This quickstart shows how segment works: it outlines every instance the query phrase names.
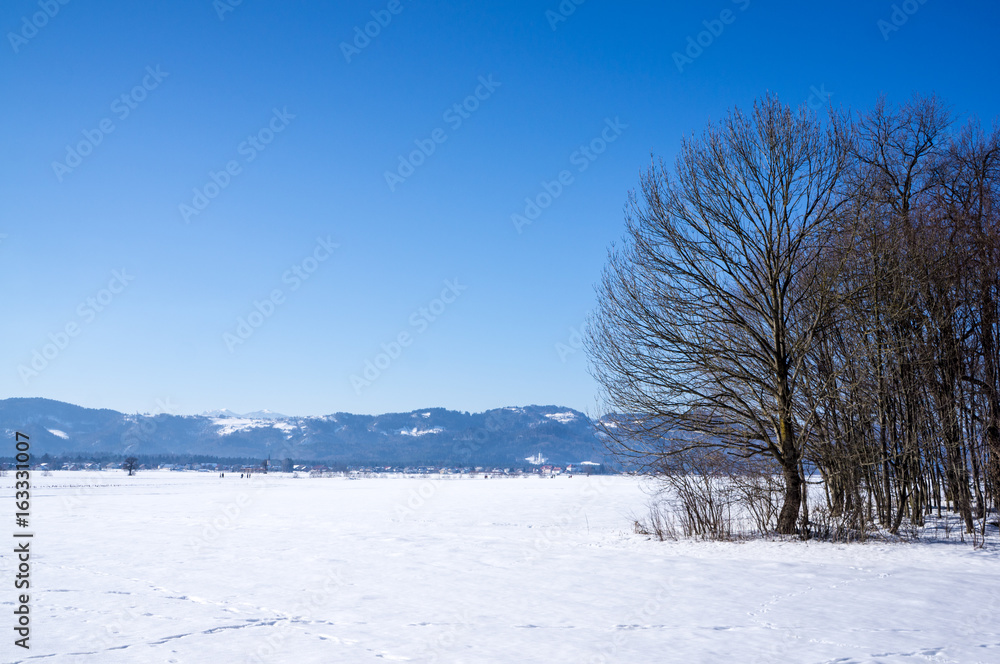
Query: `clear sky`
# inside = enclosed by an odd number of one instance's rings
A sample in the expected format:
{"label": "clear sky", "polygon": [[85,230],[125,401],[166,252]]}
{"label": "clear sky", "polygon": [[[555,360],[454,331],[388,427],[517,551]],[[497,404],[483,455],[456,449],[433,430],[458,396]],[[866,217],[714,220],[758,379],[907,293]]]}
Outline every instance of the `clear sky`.
{"label": "clear sky", "polygon": [[0,272],[4,286],[0,396],[38,396],[131,412],[269,409],[293,415],[402,411],[431,406],[473,411],[509,405],[556,404],[594,411],[596,390],[576,336],[590,309],[609,245],[623,233],[623,204],[652,154],[672,160],[682,136],[769,91],[791,104],[822,101],[862,110],[882,93],[899,103],[915,92],[938,93],[958,113],[993,121],[1000,107],[996,76],[1000,7],[994,2],[890,2],[766,3],[761,0],[678,2],[462,1],[267,2],[259,0],[176,0],[162,3],[6,0],[0,9],[0,118]]}

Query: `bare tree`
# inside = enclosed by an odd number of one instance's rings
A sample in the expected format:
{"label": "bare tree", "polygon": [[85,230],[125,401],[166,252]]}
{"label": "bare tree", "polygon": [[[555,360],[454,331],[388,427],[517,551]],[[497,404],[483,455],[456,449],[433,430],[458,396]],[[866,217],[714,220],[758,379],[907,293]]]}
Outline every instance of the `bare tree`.
{"label": "bare tree", "polygon": [[127,470],[129,476],[132,476],[138,468],[138,459],[135,457],[127,457],[123,463],[123,469]]}
{"label": "bare tree", "polygon": [[843,198],[836,193],[850,153],[842,122],[833,113],[826,125],[804,108],[794,110],[769,97],[759,100],[749,113],[733,110],[720,124],[710,125],[701,137],[684,140],[672,175],[661,161],[641,177],[641,198],[631,195],[624,244],[610,250],[587,340],[593,374],[601,386],[605,409],[621,415],[607,418],[604,432],[611,448],[625,460],[651,472],[665,458],[693,448],[717,448],[741,456],[768,455],[778,463],[784,478],[783,504],[777,522],[778,533],[796,533],[802,498],[802,454],[813,421],[807,410],[796,408],[800,371],[837,301],[830,280],[832,272],[815,269],[831,240]]}
{"label": "bare tree", "polygon": [[[895,534],[907,509],[922,503],[925,492],[920,480],[926,474],[924,448],[928,428],[938,422],[926,416],[928,375],[933,359],[926,338],[928,312],[923,294],[937,268],[924,230],[925,200],[935,186],[950,116],[936,97],[915,97],[898,109],[880,99],[872,111],[859,115],[852,127],[852,163],[846,176],[845,199],[860,231],[847,264],[835,257],[834,268],[842,274],[841,288],[855,287],[857,296],[846,300],[834,323],[825,329],[806,382],[817,379],[824,387],[822,397],[812,404],[822,422],[809,454],[823,475],[831,516],[853,523],[876,522]],[[920,507],[908,511],[914,523],[923,520]]]}
{"label": "bare tree", "polygon": [[[1000,219],[997,193],[1000,180],[1000,132],[985,133],[975,119],[957,133],[950,133],[951,113],[937,97],[917,95],[897,108],[880,99],[872,111],[859,115],[854,125],[853,160],[845,191],[849,206],[864,221],[850,262],[834,262],[844,284],[857,283],[861,295],[845,302],[834,323],[824,329],[805,377],[805,392],[820,420],[806,453],[823,475],[830,517],[852,524],[876,524],[897,535],[903,523],[921,527],[927,512],[936,508],[940,517],[944,501],[959,513],[969,534],[995,498],[997,450],[1000,446],[1000,385],[998,381],[998,285],[1000,281]],[[815,399],[809,390],[812,380],[824,385],[822,396]]]}

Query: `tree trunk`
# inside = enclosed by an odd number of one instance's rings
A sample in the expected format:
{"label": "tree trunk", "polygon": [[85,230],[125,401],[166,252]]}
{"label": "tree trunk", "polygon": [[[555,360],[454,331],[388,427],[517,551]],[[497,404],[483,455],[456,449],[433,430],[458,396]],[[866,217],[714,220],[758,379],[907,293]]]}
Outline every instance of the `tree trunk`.
{"label": "tree trunk", "polygon": [[784,502],[778,518],[777,529],[778,534],[790,535],[797,533],[797,525],[802,499],[802,479],[799,472],[797,462],[790,465],[786,465],[783,469],[785,484]]}

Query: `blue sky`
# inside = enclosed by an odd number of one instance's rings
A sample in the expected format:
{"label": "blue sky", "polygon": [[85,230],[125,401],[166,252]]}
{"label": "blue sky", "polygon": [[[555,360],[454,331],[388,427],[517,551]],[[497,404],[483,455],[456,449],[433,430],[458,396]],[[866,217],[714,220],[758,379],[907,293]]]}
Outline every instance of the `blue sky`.
{"label": "blue sky", "polygon": [[239,412],[267,408],[289,414],[376,413],[438,406],[467,411],[534,403],[594,410],[596,389],[575,337],[590,310],[609,244],[621,236],[626,196],[653,155],[671,160],[682,136],[769,91],[794,105],[828,95],[834,105],[864,110],[881,94],[899,103],[915,92],[939,94],[961,116],[976,114],[989,124],[1000,107],[994,72],[1000,55],[997,3],[869,2],[813,3],[779,7],[757,0],[673,3],[372,1],[345,3],[182,0],[160,3],[8,0],[0,10],[0,88],[3,92],[0,176],[0,265],[5,295],[0,396],[41,396],[121,411],[194,413],[223,406]]}

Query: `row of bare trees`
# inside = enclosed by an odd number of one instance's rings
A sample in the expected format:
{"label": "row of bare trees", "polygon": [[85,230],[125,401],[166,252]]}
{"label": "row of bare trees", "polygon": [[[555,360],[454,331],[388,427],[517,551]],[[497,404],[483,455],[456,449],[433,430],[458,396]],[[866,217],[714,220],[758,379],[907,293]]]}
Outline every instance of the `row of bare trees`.
{"label": "row of bare trees", "polygon": [[683,456],[721,450],[731,458],[766,459],[783,481],[782,507],[773,527],[788,535],[808,526],[802,495],[808,475],[821,476],[829,516],[897,532],[903,522],[920,525],[931,510],[954,509],[970,531],[998,506],[1000,474],[1000,131],[986,131],[973,119],[960,127],[937,97],[917,97],[896,108],[880,100],[870,112],[817,117],[806,109],[792,109],[768,96],[747,113],[736,110],[701,135],[684,141],[672,173],[663,163],[652,165],[631,201],[623,244],[611,249],[588,339],[592,370],[603,389],[606,408],[603,433],[626,466],[658,474],[669,473]]}

